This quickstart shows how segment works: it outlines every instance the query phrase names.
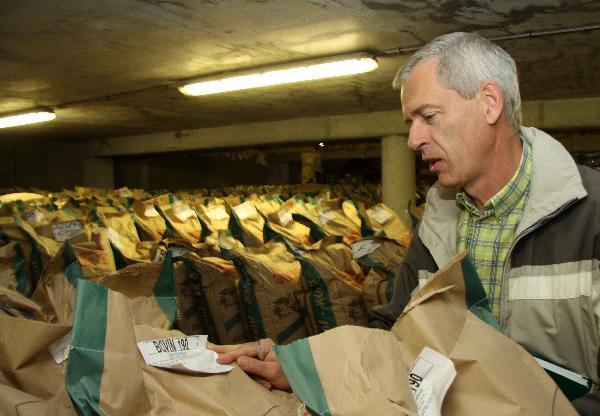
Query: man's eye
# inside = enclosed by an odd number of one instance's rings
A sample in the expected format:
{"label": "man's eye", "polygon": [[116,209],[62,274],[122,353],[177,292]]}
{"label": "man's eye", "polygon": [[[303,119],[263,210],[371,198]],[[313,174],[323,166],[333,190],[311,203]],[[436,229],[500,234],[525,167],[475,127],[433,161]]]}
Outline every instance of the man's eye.
{"label": "man's eye", "polygon": [[429,121],[430,119],[431,121],[436,114],[437,116],[437,113],[433,112],[435,113],[428,113],[423,115],[424,118]]}

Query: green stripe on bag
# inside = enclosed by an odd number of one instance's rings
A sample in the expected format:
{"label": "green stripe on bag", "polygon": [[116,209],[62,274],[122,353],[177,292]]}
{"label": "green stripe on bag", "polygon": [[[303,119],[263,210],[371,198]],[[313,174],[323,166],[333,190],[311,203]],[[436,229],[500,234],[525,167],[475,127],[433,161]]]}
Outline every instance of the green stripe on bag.
{"label": "green stripe on bag", "polygon": [[162,268],[154,289],[153,294],[159,306],[171,323],[174,323],[176,319],[177,308],[177,304],[174,280],[173,275],[173,265],[172,252],[168,250],[164,258]]}
{"label": "green stripe on bag", "polygon": [[285,346],[274,345],[275,352],[285,374],[296,397],[305,404],[312,414],[324,416],[331,415],[326,399],[324,390],[319,377],[308,340],[304,338]]}
{"label": "green stripe on bag", "polygon": [[79,415],[105,415],[99,406],[100,398],[100,389],[104,366],[104,350],[105,344],[108,295],[108,289],[86,280],[79,280],[78,286],[72,333],[71,346],[65,380],[67,390]]}
{"label": "green stripe on bag", "polygon": [[262,318],[256,297],[255,285],[248,276],[245,276],[240,273],[240,279],[239,286],[240,296],[242,300],[242,307],[246,315],[250,332],[254,339],[259,339],[267,337],[264,327]]}
{"label": "green stripe on bag", "polygon": [[479,277],[475,267],[469,256],[467,254],[461,261],[461,265],[465,287],[465,299],[468,309],[480,319],[500,332],[500,325],[492,314],[491,309],[487,295]]}
{"label": "green stripe on bag", "polygon": [[328,289],[324,281],[312,264],[311,264],[300,255],[294,252],[301,265],[302,274],[309,288],[309,295],[311,306],[315,319],[315,323],[319,332],[334,328],[337,324],[329,295]]}
{"label": "green stripe on bag", "polygon": [[325,233],[319,225],[315,223],[311,220],[303,215],[302,214],[292,213],[292,218],[293,220],[302,224],[308,227],[310,231],[309,235],[312,241],[316,242],[322,240],[326,235]]}
{"label": "green stripe on bag", "polygon": [[21,243],[17,242],[14,248],[15,253],[18,260],[13,263],[12,269],[16,279],[16,290],[20,293],[25,296],[31,296],[33,289],[31,284],[30,279],[25,270],[25,258]]}
{"label": "green stripe on bag", "polygon": [[265,216],[265,221],[263,227],[263,240],[265,243],[273,239],[277,239],[279,236],[280,238],[279,234],[274,231],[271,226],[269,220]]}
{"label": "green stripe on bag", "polygon": [[384,273],[388,283],[385,289],[385,296],[387,301],[390,302],[392,298],[393,291],[393,287],[395,278],[394,272],[385,267],[383,263],[373,261],[367,254],[355,260],[359,263],[365,266],[373,268],[381,271]]}
{"label": "green stripe on bag", "polygon": [[265,338],[266,334],[263,323],[256,295],[255,285],[246,268],[244,261],[230,250],[221,247],[221,252],[225,258],[232,261],[240,276],[239,287],[240,298],[242,299],[241,306],[246,316],[251,336],[255,339]]}
{"label": "green stripe on bag", "polygon": [[63,269],[63,273],[74,288],[78,288],[78,280],[83,279],[83,275],[79,263],[75,262],[68,265]]}
{"label": "green stripe on bag", "polygon": [[231,318],[225,322],[224,321],[224,326],[227,331],[228,331],[232,330],[235,326],[241,323],[241,314],[237,313],[239,314],[236,314]]}
{"label": "green stripe on bag", "polygon": [[198,314],[203,326],[207,333],[209,342],[217,344],[222,344],[215,324],[213,319],[211,310],[202,283],[202,276],[195,268],[192,262],[184,257],[184,265],[187,269],[188,275],[187,279],[191,286],[194,306],[194,309]]}
{"label": "green stripe on bag", "polygon": [[228,229],[231,234],[231,236],[242,243],[242,245],[245,245],[244,241],[243,232],[242,226],[240,221],[234,210],[231,210],[231,213],[228,224]]}
{"label": "green stripe on bag", "polygon": [[284,342],[289,338],[297,331],[304,326],[304,317],[302,314],[302,316],[285,329],[279,333],[277,335],[277,339],[279,343],[283,343]]}
{"label": "green stripe on bag", "polygon": [[78,288],[78,280],[84,278],[80,265],[78,261],[71,248],[70,244],[66,243],[66,245],[62,253],[63,264],[66,266],[63,269],[63,273],[69,282],[74,288]]}

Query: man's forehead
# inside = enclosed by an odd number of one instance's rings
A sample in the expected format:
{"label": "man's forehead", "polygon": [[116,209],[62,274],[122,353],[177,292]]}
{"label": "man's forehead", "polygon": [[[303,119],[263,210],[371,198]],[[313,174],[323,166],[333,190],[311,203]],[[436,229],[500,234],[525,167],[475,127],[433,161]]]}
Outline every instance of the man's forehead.
{"label": "man's forehead", "polygon": [[439,81],[437,77],[437,63],[440,58],[436,56],[423,60],[416,65],[400,88],[400,98],[402,110],[405,115],[418,111],[424,107],[436,103],[440,97],[439,94],[447,89]]}

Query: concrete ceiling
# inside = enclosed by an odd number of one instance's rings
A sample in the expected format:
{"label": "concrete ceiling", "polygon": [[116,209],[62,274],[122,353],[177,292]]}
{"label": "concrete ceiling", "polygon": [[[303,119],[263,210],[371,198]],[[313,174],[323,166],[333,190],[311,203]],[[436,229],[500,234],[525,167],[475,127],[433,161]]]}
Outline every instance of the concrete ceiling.
{"label": "concrete ceiling", "polygon": [[[380,52],[421,45],[438,35],[457,30],[476,31],[489,38],[534,32],[554,31],[600,24],[600,1],[572,0],[286,0],[79,0],[75,1],[1,0],[0,8],[0,114],[41,106],[54,107],[59,119],[49,123],[0,130],[0,137],[36,137],[80,140],[314,116],[391,110],[399,108],[398,96],[391,88],[392,77],[409,54],[393,54],[380,57],[378,71],[358,76],[202,97],[186,97],[173,88],[178,81],[221,72],[359,51]],[[600,29],[499,41],[515,58],[520,70],[523,99],[528,100],[600,96]]]}

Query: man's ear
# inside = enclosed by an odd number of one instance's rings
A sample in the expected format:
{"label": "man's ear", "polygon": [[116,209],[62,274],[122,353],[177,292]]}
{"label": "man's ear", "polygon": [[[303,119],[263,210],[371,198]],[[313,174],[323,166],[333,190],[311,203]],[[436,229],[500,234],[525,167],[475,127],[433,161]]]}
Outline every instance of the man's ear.
{"label": "man's ear", "polygon": [[494,125],[499,121],[504,109],[504,95],[498,84],[494,81],[489,80],[484,82],[481,86],[477,94],[477,96],[484,114],[486,121],[489,125]]}

